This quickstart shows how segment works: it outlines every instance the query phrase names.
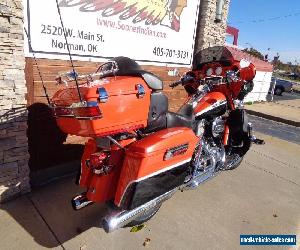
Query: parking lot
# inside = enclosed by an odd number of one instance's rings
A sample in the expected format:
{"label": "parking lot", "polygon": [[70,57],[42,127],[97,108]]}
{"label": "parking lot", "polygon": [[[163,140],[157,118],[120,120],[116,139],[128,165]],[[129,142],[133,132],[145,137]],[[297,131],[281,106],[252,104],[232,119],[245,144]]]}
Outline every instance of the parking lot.
{"label": "parking lot", "polygon": [[[165,203],[155,217],[145,224],[144,228],[137,233],[130,232],[130,228],[124,228],[107,235],[100,226],[100,221],[106,210],[105,206],[97,204],[76,212],[71,209],[70,201],[74,194],[82,192],[74,183],[75,177],[71,176],[49,184],[29,194],[1,206],[0,221],[1,248],[6,249],[39,249],[43,248],[66,249],[212,249],[255,249],[251,247],[240,247],[239,242],[239,234],[297,234],[298,246],[291,249],[299,249],[300,221],[300,128],[254,116],[250,116],[250,120],[253,124],[256,135],[266,141],[266,145],[254,145],[248,153],[240,167],[232,171],[222,172],[213,179],[205,183],[193,191],[177,192],[174,197]],[[275,96],[275,105],[292,108],[297,110],[300,106],[300,95],[296,93],[284,93],[283,96]],[[264,249],[274,249],[274,247],[264,247]]]}
{"label": "parking lot", "polygon": [[128,227],[107,235],[100,226],[101,217],[106,209],[100,205],[94,205],[77,212],[73,211],[70,205],[70,200],[73,194],[80,191],[74,183],[74,177],[70,177],[48,185],[26,196],[3,205],[0,214],[0,235],[6,235],[1,241],[1,249],[39,249],[43,248],[72,249],[144,249],[143,243],[147,241],[146,249],[248,249],[239,245],[239,234],[297,234],[299,243],[300,227],[300,165],[300,149],[299,140],[295,143],[265,134],[258,133],[259,137],[267,140],[264,146],[254,145],[239,168],[233,171],[223,172],[212,180],[205,183],[196,190],[178,193],[171,199],[164,204],[156,216],[147,223],[145,228],[133,234]]}

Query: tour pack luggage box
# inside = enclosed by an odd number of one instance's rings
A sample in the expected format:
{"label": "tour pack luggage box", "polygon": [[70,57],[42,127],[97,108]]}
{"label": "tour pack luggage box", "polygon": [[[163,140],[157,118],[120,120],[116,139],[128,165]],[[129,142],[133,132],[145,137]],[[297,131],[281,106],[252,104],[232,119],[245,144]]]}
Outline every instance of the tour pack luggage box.
{"label": "tour pack luggage box", "polygon": [[57,123],[61,130],[68,134],[77,135],[85,137],[95,137],[108,135],[131,131],[135,129],[146,127],[147,123],[150,101],[151,92],[144,80],[140,77],[117,76],[115,77],[108,77],[78,86],[85,105],[89,110],[84,108],[79,100],[78,92],[76,87],[67,87],[56,92],[51,100],[53,104],[53,110],[57,120]]}

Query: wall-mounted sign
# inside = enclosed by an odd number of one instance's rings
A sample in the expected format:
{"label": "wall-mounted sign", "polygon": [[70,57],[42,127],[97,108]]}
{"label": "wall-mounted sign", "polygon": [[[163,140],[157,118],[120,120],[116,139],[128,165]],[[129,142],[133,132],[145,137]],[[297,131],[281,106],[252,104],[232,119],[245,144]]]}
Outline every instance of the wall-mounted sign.
{"label": "wall-mounted sign", "polygon": [[32,56],[33,52],[39,57],[45,58],[68,59],[67,43],[64,37],[65,32],[71,53],[75,59],[84,60],[101,60],[118,56],[126,56],[141,62],[150,62],[191,66],[200,0],[58,0],[61,15],[65,29],[63,30],[57,8],[56,0],[24,0],[24,4],[27,9],[27,16],[25,22],[32,45],[32,52],[27,45],[26,56]]}

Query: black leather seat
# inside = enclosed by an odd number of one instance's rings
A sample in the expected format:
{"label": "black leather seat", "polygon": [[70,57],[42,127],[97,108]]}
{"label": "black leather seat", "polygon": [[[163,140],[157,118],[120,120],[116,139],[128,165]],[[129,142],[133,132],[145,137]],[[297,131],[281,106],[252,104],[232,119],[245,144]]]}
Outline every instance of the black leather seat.
{"label": "black leather seat", "polygon": [[191,117],[184,116],[178,113],[171,112],[167,112],[166,117],[167,124],[167,128],[180,127],[185,127],[192,128],[193,126],[193,118]]}
{"label": "black leather seat", "polygon": [[116,57],[111,60],[116,62],[118,66],[118,71],[113,75],[120,76],[137,76],[142,77],[148,86],[150,88],[154,90],[162,90],[163,88],[163,83],[161,79],[157,76],[150,72],[143,70],[142,69],[138,63],[131,59],[127,57]]}
{"label": "black leather seat", "polygon": [[193,113],[193,109],[192,105],[188,104],[182,106],[178,113],[171,112],[167,112],[166,116],[167,118],[167,126],[168,128],[175,127],[186,127],[193,128],[194,120]]}

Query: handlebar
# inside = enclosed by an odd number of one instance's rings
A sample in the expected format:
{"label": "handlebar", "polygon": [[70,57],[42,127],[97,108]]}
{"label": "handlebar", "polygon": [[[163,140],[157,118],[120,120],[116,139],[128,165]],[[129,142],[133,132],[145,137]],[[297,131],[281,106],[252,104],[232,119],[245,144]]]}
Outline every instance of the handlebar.
{"label": "handlebar", "polygon": [[183,76],[179,81],[174,82],[168,85],[172,88],[173,88],[181,84],[184,86],[185,84],[190,83],[196,80],[195,79],[194,77],[189,75],[187,75]]}
{"label": "handlebar", "polygon": [[201,84],[206,83],[212,83],[215,79],[218,83],[222,78],[225,79],[226,83],[229,84],[232,82],[235,82],[239,80],[240,79],[239,75],[239,71],[231,71],[231,70],[226,72],[226,76],[224,78],[221,76],[217,76],[205,78],[204,80],[196,80],[193,76],[189,75],[186,75],[182,77],[179,81],[174,82],[168,85],[172,88],[174,88],[181,84],[181,85],[185,86],[183,85],[196,81]]}
{"label": "handlebar", "polygon": [[169,83],[169,87],[174,88],[183,83],[182,82],[181,80],[174,82],[170,84]]}

